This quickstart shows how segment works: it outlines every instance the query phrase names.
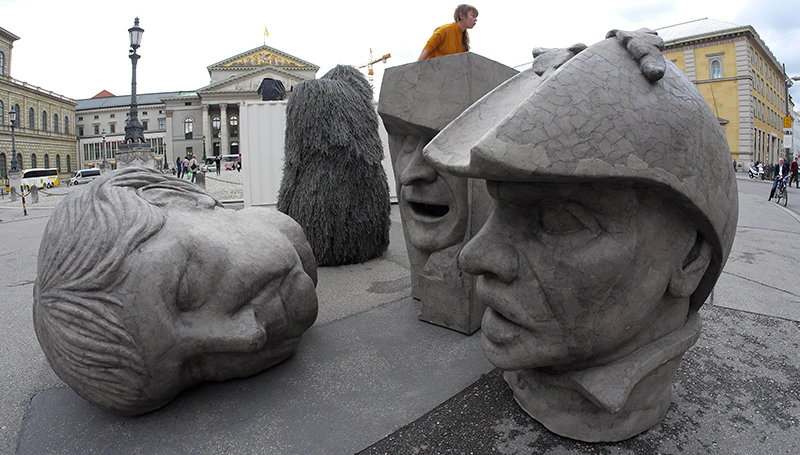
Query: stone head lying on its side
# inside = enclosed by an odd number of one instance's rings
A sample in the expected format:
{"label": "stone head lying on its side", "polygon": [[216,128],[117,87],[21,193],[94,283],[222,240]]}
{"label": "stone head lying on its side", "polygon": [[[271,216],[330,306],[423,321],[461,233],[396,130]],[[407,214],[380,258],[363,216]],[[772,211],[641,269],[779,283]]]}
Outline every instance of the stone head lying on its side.
{"label": "stone head lying on its side", "polygon": [[45,230],[38,258],[38,273],[34,289],[34,325],[39,342],[51,367],[75,392],[99,408],[121,415],[141,414],[162,407],[184,389],[202,381],[217,381],[252,375],[286,359],[294,352],[304,331],[312,325],[317,316],[316,262],[300,227],[286,215],[266,209],[226,210],[217,200],[189,182],[135,166],[110,173],[66,197],[56,209]]}
{"label": "stone head lying on its side", "polygon": [[[485,179],[495,207],[486,224],[460,252],[460,266],[468,273],[479,276],[475,293],[488,308],[482,322],[483,349],[491,362],[502,369],[521,407],[553,432],[583,441],[617,441],[636,435],[663,419],[671,401],[671,382],[684,352],[698,339],[700,328],[698,310],[714,287],[733,244],[738,211],[737,191],[726,139],[711,108],[687,77],[660,54],[663,43],[652,31],[612,32],[608,38],[578,53],[552,73],[537,74],[536,65],[506,83],[525,88],[524,80],[540,79],[527,91],[498,89],[486,95],[440,132],[422,153],[436,169],[458,176]],[[504,115],[484,116],[481,112],[505,109]]]}

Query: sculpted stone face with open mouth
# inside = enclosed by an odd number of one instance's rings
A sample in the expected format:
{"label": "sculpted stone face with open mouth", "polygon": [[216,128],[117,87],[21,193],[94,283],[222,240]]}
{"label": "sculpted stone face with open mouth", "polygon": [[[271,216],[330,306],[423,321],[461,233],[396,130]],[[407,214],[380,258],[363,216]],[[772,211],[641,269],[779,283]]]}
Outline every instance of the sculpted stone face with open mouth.
{"label": "sculpted stone face with open mouth", "polygon": [[440,173],[427,162],[422,155],[422,150],[431,138],[415,136],[391,136],[390,141],[395,157],[394,164],[398,185],[398,198],[400,210],[406,227],[408,240],[415,248],[428,253],[446,248],[464,240],[469,216],[469,210],[467,196],[467,179],[460,178]]}

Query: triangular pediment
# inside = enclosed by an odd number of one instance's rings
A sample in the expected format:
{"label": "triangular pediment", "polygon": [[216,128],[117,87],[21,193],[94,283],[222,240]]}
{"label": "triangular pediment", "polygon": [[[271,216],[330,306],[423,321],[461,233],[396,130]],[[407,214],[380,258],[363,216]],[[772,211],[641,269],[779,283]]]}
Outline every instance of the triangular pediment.
{"label": "triangular pediment", "polygon": [[216,70],[230,70],[251,69],[270,66],[288,69],[310,69],[313,71],[319,70],[318,66],[286,53],[268,46],[264,45],[259,47],[224,60],[209,66],[208,68],[209,72]]}

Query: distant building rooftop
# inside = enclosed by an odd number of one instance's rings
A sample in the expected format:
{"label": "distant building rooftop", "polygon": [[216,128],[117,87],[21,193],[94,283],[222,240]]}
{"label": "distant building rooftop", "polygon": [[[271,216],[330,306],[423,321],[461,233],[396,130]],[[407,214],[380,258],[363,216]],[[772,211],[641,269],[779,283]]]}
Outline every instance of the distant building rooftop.
{"label": "distant building rooftop", "polygon": [[660,28],[655,30],[662,39],[666,42],[678,40],[685,38],[716,33],[728,30],[743,28],[743,26],[737,24],[706,18],[700,19],[669,26]]}
{"label": "distant building rooftop", "polygon": [[[98,97],[101,93],[90,99],[77,100],[76,111],[95,109],[110,108],[130,106],[131,102],[131,95],[117,96],[113,96]],[[167,98],[174,97],[182,92],[159,92],[161,93],[141,94],[137,94],[137,105],[145,105],[162,104],[162,98]]]}

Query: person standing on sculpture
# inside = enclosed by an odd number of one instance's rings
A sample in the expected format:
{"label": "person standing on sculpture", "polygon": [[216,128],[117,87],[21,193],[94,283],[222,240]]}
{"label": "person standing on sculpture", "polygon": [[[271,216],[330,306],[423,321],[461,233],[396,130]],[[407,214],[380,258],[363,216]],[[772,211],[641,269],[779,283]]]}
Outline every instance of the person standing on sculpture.
{"label": "person standing on sculpture", "polygon": [[456,9],[454,13],[454,22],[438,27],[428,41],[418,59],[419,62],[427,59],[469,51],[469,36],[467,30],[472,28],[476,25],[478,13],[477,9],[473,6],[465,4],[460,4]]}
{"label": "person standing on sculpture", "polygon": [[774,180],[773,184],[768,200],[771,200],[774,196],[776,190],[781,181],[789,175],[790,170],[788,165],[784,163],[784,158],[780,158],[778,163],[775,167],[774,176]]}

